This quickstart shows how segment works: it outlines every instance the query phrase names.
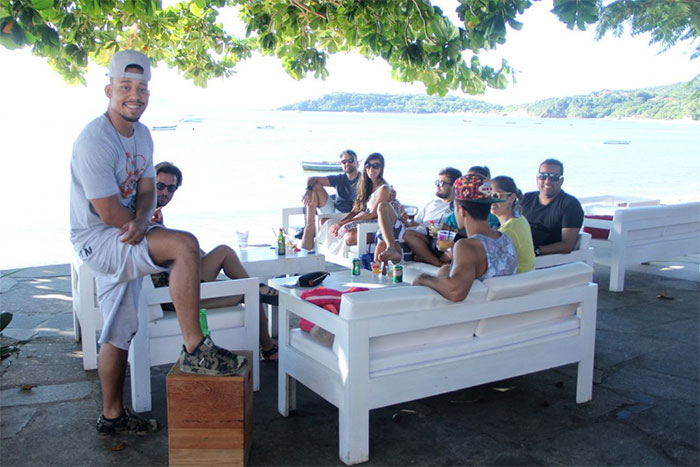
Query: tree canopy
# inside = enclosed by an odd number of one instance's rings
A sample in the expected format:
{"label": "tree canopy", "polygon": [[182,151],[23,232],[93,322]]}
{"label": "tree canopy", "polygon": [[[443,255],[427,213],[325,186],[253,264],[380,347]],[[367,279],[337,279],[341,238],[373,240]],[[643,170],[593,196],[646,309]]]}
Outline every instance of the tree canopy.
{"label": "tree canopy", "polygon": [[[505,88],[512,73],[505,59],[497,69],[480,63],[479,54],[505,42],[508,29],[520,30],[523,24],[516,18],[532,5],[531,0],[456,0],[454,4],[460,21],[454,24],[440,8],[425,0],[190,0],[163,8],[159,0],[0,0],[0,44],[9,49],[31,47],[33,54],[47,58],[49,64],[70,83],[83,83],[89,59],[104,65],[115,51],[127,48],[143,51],[154,63],[163,62],[203,87],[210,78],[231,75],[239,61],[248,58],[255,52],[278,57],[287,72],[297,80],[309,74],[322,79],[327,76],[326,62],[330,53],[356,51],[368,58],[382,58],[392,67],[393,77],[399,81],[424,83],[429,94],[445,95],[450,89],[472,94],[482,94],[486,87]],[[610,30],[619,35],[623,23],[633,18],[648,17],[642,24],[633,23],[632,34],[652,29],[656,34],[652,40],[670,46],[677,40],[697,36],[700,7],[689,0],[644,0],[617,0],[605,8],[599,0],[553,0],[553,13],[571,29],[583,29],[597,21],[602,8],[604,21],[600,35]],[[226,30],[218,15],[226,8],[235,8],[247,31],[239,37]],[[655,31],[652,22],[659,17],[635,10],[644,3],[654,3],[654,15],[662,15],[671,7],[676,14],[667,21],[662,18]],[[605,10],[619,4],[609,16]]]}

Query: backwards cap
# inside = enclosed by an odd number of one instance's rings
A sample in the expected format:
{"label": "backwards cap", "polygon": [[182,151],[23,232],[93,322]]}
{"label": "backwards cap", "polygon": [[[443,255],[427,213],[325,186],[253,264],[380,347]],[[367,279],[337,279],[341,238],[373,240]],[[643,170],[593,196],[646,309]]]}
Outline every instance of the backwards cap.
{"label": "backwards cap", "polygon": [[464,201],[479,203],[492,203],[503,202],[506,200],[495,197],[490,181],[481,175],[477,174],[468,174],[457,179],[453,185],[456,199]]}
{"label": "backwards cap", "polygon": [[[108,74],[109,78],[130,78],[145,81],[149,81],[151,76],[151,65],[149,59],[143,54],[139,52],[131,50],[124,50],[116,53],[112,56],[109,63]],[[133,73],[125,71],[128,67],[135,65],[143,68],[143,73]]]}

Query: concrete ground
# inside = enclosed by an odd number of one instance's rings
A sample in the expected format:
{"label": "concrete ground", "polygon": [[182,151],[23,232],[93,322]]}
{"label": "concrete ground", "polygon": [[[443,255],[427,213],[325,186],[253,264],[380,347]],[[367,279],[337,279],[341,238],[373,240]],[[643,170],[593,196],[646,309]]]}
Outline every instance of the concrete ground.
{"label": "concrete ground", "polygon": [[[698,257],[685,257],[678,261],[643,265],[628,273],[624,293],[611,293],[607,291],[608,270],[597,266],[594,279],[600,283],[593,401],[578,406],[575,402],[575,369],[573,365],[379,409],[370,412],[370,465],[699,465],[699,384],[700,362]],[[100,387],[96,372],[82,370],[80,344],[73,341],[69,266],[61,265],[0,272],[0,310],[12,312],[15,318],[0,338],[3,345],[15,343],[19,350],[0,362],[0,462],[1,466],[88,465],[168,465],[165,381],[168,365],[152,369],[154,417],[164,426],[158,433],[145,436],[120,436],[101,440],[95,435],[94,424],[100,411]],[[276,363],[261,363],[262,390],[254,395],[254,433],[249,465],[342,465],[338,458],[337,409],[299,384],[297,412],[285,419],[277,413]]]}

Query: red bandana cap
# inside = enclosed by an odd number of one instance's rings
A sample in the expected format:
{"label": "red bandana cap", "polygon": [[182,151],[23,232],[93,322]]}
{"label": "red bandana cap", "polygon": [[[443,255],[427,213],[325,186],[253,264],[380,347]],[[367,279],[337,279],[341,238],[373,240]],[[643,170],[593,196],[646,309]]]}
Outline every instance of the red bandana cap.
{"label": "red bandana cap", "polygon": [[455,199],[459,200],[480,203],[493,203],[506,201],[497,197],[493,192],[490,181],[484,176],[476,174],[465,175],[457,179],[454,184]]}

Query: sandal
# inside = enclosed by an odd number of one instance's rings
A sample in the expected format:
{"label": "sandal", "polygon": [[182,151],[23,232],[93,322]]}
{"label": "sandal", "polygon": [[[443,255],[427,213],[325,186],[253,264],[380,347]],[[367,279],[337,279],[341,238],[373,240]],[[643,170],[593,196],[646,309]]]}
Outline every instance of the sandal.
{"label": "sandal", "polygon": [[[274,306],[278,306],[279,300],[279,292],[263,283],[260,283],[260,302]],[[267,288],[267,292],[263,292],[263,288]]]}
{"label": "sandal", "polygon": [[268,361],[277,361],[277,358],[273,359],[272,357],[277,354],[278,354],[278,348],[277,344],[273,344],[271,348],[267,350],[265,350],[261,348],[261,356],[263,360]]}

